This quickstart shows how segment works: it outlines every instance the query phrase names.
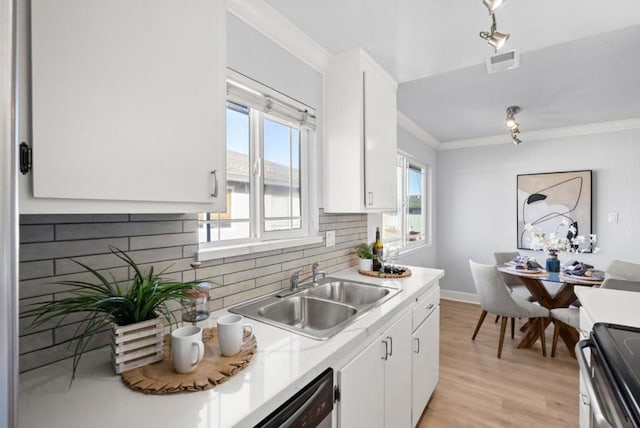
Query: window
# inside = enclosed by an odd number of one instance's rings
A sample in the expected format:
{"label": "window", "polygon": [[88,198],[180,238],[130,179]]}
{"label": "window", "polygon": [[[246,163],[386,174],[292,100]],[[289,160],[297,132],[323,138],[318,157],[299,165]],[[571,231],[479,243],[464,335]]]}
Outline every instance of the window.
{"label": "window", "polygon": [[404,155],[398,155],[397,168],[397,181],[398,185],[397,194],[396,211],[382,213],[382,239],[384,243],[397,246],[401,248],[409,248],[425,244],[429,240],[427,222],[427,168],[418,162]]}
{"label": "window", "polygon": [[264,240],[303,237],[308,235],[307,151],[315,119],[309,108],[275,91],[232,71],[228,82],[227,125],[227,168],[226,211],[199,214],[199,242],[217,245],[247,243]]}

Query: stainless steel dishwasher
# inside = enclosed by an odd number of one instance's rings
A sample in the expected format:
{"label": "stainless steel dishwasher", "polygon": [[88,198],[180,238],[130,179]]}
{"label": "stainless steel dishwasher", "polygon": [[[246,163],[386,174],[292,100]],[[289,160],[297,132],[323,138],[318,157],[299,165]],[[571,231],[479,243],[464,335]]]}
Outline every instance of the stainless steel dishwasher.
{"label": "stainless steel dishwasher", "polygon": [[328,428],[332,427],[332,415],[334,398],[333,377],[333,369],[329,368],[304,387],[277,409],[256,425],[256,427],[263,428],[290,428],[311,428],[315,427]]}

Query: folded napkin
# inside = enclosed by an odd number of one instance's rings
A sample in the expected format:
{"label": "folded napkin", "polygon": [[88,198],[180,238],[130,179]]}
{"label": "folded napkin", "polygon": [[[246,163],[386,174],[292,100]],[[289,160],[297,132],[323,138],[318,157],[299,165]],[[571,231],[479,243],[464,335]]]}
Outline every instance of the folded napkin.
{"label": "folded napkin", "polygon": [[567,273],[576,276],[592,276],[591,274],[593,271],[594,266],[574,260],[568,262],[564,265],[562,269],[564,273]]}
{"label": "folded napkin", "polygon": [[533,257],[523,256],[517,256],[509,263],[517,269],[531,270],[536,269],[542,269],[542,267]]}

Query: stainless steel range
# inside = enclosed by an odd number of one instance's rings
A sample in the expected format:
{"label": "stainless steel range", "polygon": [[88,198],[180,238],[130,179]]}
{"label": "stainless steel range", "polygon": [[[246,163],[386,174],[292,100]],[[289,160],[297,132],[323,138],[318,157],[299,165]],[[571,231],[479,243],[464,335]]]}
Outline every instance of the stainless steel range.
{"label": "stainless steel range", "polygon": [[604,427],[624,428],[629,427],[640,427],[640,328],[603,323],[598,323],[594,326],[589,339],[580,341],[576,347],[576,352],[581,372],[589,397],[591,408],[591,426],[595,428]]}

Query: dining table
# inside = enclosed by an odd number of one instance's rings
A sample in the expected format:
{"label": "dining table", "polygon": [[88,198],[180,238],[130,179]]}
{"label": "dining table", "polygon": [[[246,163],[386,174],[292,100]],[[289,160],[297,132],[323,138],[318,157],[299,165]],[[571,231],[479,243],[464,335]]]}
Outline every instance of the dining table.
{"label": "dining table", "polygon": [[[512,266],[499,266],[498,270],[503,273],[519,277],[534,299],[542,306],[549,309],[568,307],[576,301],[577,297],[574,291],[574,286],[598,286],[602,284],[603,279],[572,275],[560,272],[534,271],[519,269]],[[578,332],[573,328],[563,323],[558,323],[559,336],[567,346],[571,356],[575,358],[575,346],[579,339]],[[531,348],[539,337],[539,331],[536,323],[530,323],[517,347],[522,348]],[[561,283],[560,287],[556,293],[552,295],[543,282]],[[545,328],[552,322],[550,317],[545,320]]]}

